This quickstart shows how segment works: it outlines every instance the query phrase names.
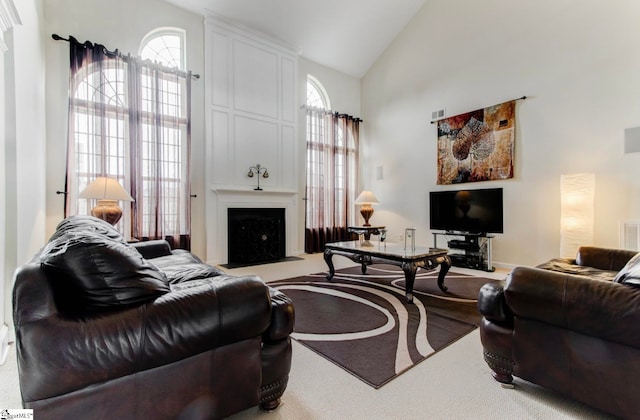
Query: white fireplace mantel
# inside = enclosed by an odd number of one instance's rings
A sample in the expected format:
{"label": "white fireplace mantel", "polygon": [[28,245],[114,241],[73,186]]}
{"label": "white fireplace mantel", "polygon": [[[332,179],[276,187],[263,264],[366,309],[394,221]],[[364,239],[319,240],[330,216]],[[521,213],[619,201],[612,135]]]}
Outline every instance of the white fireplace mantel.
{"label": "white fireplace mantel", "polygon": [[214,210],[207,216],[215,234],[208,235],[207,252],[207,262],[215,264],[223,264],[228,262],[228,208],[285,208],[286,245],[287,257],[296,254],[296,243],[298,235],[298,226],[297,219],[299,195],[297,191],[286,189],[272,189],[268,188],[258,191],[251,188],[228,186],[212,185],[210,188],[213,193],[211,198],[212,204],[209,208]]}
{"label": "white fireplace mantel", "polygon": [[284,188],[275,188],[267,186],[264,187],[260,190],[254,190],[256,189],[251,187],[231,186],[227,186],[211,185],[211,190],[218,194],[227,194],[231,195],[238,194],[248,194],[279,195],[291,195],[298,194],[298,192],[292,189]]}

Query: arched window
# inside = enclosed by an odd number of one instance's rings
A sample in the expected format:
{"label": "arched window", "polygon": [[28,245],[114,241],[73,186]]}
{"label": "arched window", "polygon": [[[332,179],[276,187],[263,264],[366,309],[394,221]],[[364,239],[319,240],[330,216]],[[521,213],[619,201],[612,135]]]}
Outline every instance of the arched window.
{"label": "arched window", "polygon": [[309,107],[322,109],[327,110],[331,109],[330,103],[328,95],[326,91],[322,85],[316,78],[311,75],[308,75],[307,80],[307,94],[306,105]]}
{"label": "arched window", "polygon": [[186,70],[185,45],[185,31],[178,28],[158,28],[148,33],[142,40],[139,52],[141,58],[161,63],[164,66]]}

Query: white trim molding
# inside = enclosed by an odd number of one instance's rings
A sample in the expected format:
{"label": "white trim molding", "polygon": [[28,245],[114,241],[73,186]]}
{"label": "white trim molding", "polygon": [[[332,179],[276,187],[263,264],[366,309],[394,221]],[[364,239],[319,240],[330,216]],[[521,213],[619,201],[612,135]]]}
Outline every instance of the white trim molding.
{"label": "white trim molding", "polygon": [[17,25],[22,25],[18,12],[12,0],[0,0],[0,52],[4,52],[8,50],[8,48],[4,41],[4,32],[12,28]]}
{"label": "white trim molding", "polygon": [[6,361],[8,353],[9,347],[8,338],[9,334],[8,333],[8,326],[5,324],[0,325],[0,365],[3,365]]}
{"label": "white trim molding", "polygon": [[[13,0],[0,0],[0,66],[3,63],[1,55],[8,50],[8,46],[4,41],[4,33],[15,26],[22,24],[16,7]],[[9,346],[9,329],[5,319],[5,304],[8,303],[5,299],[5,290],[9,288],[3,281],[0,275],[0,365],[4,364],[7,357]],[[4,98],[4,75],[0,70],[0,97]],[[0,272],[6,271],[4,263],[4,255],[0,262]],[[0,140],[3,148],[5,141],[4,136],[2,133]],[[0,115],[0,122],[4,122],[4,115]],[[4,112],[4,108],[0,107],[0,112]],[[1,223],[5,222],[3,214]],[[1,159],[6,159],[3,154]],[[0,251],[5,252],[4,247]]]}
{"label": "white trim molding", "polygon": [[233,208],[283,208],[285,212],[286,246],[286,255],[290,256],[300,254],[296,249],[298,230],[297,216],[299,199],[297,191],[287,189],[256,191],[249,189],[241,189],[236,187],[210,186],[213,193],[212,202],[214,204],[210,206],[209,223],[216,234],[208,236],[207,257],[207,262],[211,264],[223,264],[228,262],[228,209]]}

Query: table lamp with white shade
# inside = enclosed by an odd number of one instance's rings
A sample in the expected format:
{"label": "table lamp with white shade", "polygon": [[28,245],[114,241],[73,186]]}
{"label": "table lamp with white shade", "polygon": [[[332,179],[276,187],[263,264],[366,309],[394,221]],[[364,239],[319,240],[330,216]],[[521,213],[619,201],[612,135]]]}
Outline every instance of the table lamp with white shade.
{"label": "table lamp with white shade", "polygon": [[92,199],[98,199],[97,205],[91,211],[91,215],[104,220],[113,225],[119,221],[122,215],[122,210],[118,205],[118,201],[135,201],[115,178],[105,177],[98,177],[92,182],[80,193],[79,198]]}
{"label": "table lamp with white shade", "polygon": [[371,191],[364,190],[360,194],[355,200],[355,204],[361,205],[361,209],[360,212],[365,221],[364,226],[370,226],[369,221],[374,212],[372,205],[379,204],[379,202],[375,195]]}

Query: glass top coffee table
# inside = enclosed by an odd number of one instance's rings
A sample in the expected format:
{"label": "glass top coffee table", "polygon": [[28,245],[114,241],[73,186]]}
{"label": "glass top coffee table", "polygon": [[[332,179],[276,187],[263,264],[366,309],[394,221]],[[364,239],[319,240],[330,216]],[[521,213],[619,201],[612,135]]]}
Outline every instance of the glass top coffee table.
{"label": "glass top coffee table", "polygon": [[412,251],[405,251],[404,245],[394,243],[363,245],[360,241],[331,242],[325,245],[324,258],[329,270],[326,280],[331,280],[335,274],[335,270],[332,259],[334,255],[341,255],[361,264],[362,273],[366,274],[367,266],[376,263],[386,263],[401,267],[405,275],[405,289],[407,302],[413,302],[413,287],[417,269],[422,268],[429,270],[440,266],[437,284],[442,291],[448,291],[444,283],[444,279],[451,265],[451,261],[447,250],[443,249],[426,247],[417,247]]}

